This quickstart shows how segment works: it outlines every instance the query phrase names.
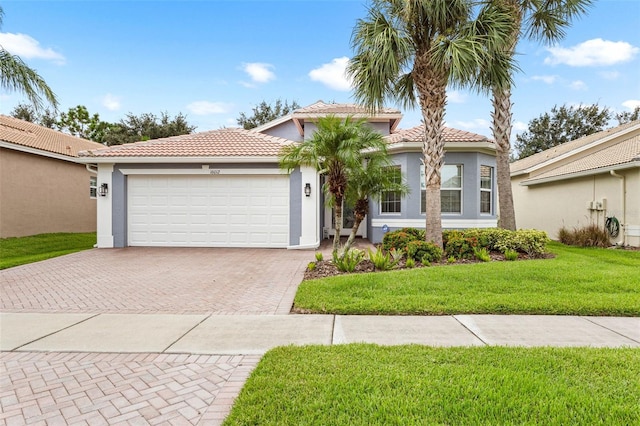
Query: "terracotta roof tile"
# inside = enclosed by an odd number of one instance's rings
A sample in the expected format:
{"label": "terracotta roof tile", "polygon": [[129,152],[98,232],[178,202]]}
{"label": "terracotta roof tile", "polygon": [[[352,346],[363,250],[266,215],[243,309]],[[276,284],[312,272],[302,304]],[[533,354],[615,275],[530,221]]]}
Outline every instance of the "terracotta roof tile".
{"label": "terracotta roof tile", "polygon": [[511,163],[510,170],[512,174],[526,170],[537,165],[569,153],[572,151],[588,145],[608,136],[620,132],[624,131],[629,128],[640,123],[640,121],[634,121],[596,133],[571,141],[562,144],[517,161]]}
{"label": "terracotta roof tile", "polygon": [[[313,115],[320,114],[324,115],[333,114],[339,115],[344,114],[360,114],[371,115],[369,110],[362,106],[354,104],[348,104],[326,103],[321,100],[311,105],[297,109],[293,112],[293,116],[305,116],[311,114]],[[384,115],[388,114],[397,115],[401,114],[400,110],[389,108],[385,108],[374,115]]]}
{"label": "terracotta roof tile", "polygon": [[[424,123],[412,128],[398,130],[386,137],[389,143],[412,142],[419,142],[423,140],[425,129]],[[478,134],[448,127],[444,127],[443,134],[445,142],[492,142],[491,140],[484,136]]]}
{"label": "terracotta roof tile", "polygon": [[253,132],[239,128],[224,128],[216,130],[134,143],[115,146],[105,149],[82,152],[79,156],[108,157],[225,157],[248,156],[277,156],[283,146],[292,142],[286,139]]}
{"label": "terracotta roof tile", "polygon": [[529,177],[532,181],[565,175],[600,169],[636,161],[640,161],[640,134],[610,146],[602,148],[601,150],[582,156],[571,162],[540,174]]}
{"label": "terracotta roof tile", "polygon": [[79,151],[93,149],[104,148],[104,145],[87,140],[75,137],[50,129],[25,121],[4,115],[0,115],[0,140],[14,144],[71,157],[77,157]]}

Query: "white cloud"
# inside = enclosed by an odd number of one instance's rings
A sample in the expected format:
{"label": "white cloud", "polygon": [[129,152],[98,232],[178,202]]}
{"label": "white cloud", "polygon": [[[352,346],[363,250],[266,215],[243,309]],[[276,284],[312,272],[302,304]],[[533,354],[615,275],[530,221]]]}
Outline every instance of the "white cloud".
{"label": "white cloud", "polygon": [[609,80],[615,80],[619,78],[620,74],[620,72],[616,71],[604,71],[597,73],[603,78]]}
{"label": "white cloud", "polygon": [[120,109],[121,105],[120,98],[110,93],[107,93],[102,99],[102,105],[106,108],[111,111],[116,111]]}
{"label": "white cloud", "polygon": [[580,80],[577,80],[572,82],[569,85],[570,88],[574,90],[587,90],[587,84]]}
{"label": "white cloud", "polygon": [[512,135],[516,133],[521,133],[527,130],[528,130],[528,126],[526,123],[519,121],[514,121],[512,124]]}
{"label": "white cloud", "polygon": [[61,65],[65,63],[65,59],[63,55],[50,48],[43,48],[37,40],[25,34],[0,33],[0,45],[7,51],[12,54],[17,55],[24,59],[41,59],[50,60],[57,64]]}
{"label": "white cloud", "polygon": [[312,81],[317,81],[322,83],[332,89],[340,91],[347,91],[351,90],[351,82],[346,75],[346,70],[349,60],[347,57],[334,58],[330,63],[323,64],[318,68],[311,70],[308,74]]}
{"label": "white cloud", "polygon": [[544,59],[544,63],[551,65],[563,64],[576,67],[585,66],[606,66],[630,61],[640,50],[640,48],[633,46],[626,42],[621,41],[615,42],[598,38],[589,40],[569,48],[565,48],[557,46],[547,48],[551,56]]}
{"label": "white cloud", "polygon": [[241,68],[248,74],[253,82],[258,83],[266,83],[275,79],[276,77],[275,73],[273,72],[274,66],[270,64],[266,63],[254,63],[244,63]]}
{"label": "white cloud", "polygon": [[191,112],[196,115],[203,115],[220,114],[225,113],[229,111],[229,105],[221,102],[197,101],[187,104],[187,109]]}
{"label": "white cloud", "polygon": [[547,84],[552,84],[556,82],[559,76],[555,75],[538,75],[540,76],[535,76],[531,77],[532,80],[537,81],[541,81]]}
{"label": "white cloud", "polygon": [[455,91],[448,92],[447,95],[447,100],[452,103],[465,103],[467,99],[467,95],[463,92],[457,91],[453,90]]}
{"label": "white cloud", "polygon": [[635,100],[631,99],[633,100],[629,100],[622,102],[622,104],[623,106],[632,110],[633,110],[637,107],[640,107],[640,100]]}

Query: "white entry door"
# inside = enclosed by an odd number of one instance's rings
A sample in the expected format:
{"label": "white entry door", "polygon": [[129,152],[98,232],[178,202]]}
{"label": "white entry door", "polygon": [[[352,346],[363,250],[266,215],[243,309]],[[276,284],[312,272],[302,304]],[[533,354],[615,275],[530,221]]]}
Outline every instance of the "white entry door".
{"label": "white entry door", "polygon": [[[343,204],[343,212],[341,236],[349,236],[355,222],[353,207],[347,204]],[[325,224],[329,225],[328,235],[332,237],[335,233],[335,222],[334,209],[330,208],[325,208]],[[366,216],[359,226],[355,236],[366,237]]]}
{"label": "white entry door", "polygon": [[260,176],[228,175],[201,176],[151,175],[130,175],[127,182],[128,223],[128,246],[230,247],[287,247],[289,240],[289,176],[275,175]]}

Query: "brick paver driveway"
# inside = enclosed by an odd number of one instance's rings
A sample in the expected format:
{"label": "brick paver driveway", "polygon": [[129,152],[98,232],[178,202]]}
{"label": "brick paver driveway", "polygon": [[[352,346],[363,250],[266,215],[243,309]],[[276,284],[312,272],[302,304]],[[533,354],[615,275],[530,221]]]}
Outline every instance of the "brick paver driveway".
{"label": "brick paver driveway", "polygon": [[131,248],[121,249],[94,249],[0,271],[1,310],[5,312],[65,312],[136,313],[287,314],[307,263],[313,259],[313,251],[266,249],[179,248]]}

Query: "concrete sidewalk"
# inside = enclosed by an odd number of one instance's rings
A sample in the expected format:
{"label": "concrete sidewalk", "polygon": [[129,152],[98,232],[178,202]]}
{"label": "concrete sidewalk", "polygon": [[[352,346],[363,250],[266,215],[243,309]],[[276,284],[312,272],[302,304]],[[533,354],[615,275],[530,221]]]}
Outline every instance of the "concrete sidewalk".
{"label": "concrete sidewalk", "polygon": [[220,355],[259,355],[276,346],[314,344],[326,345],[359,342],[366,342],[384,345],[419,344],[438,346],[470,346],[489,345],[536,346],[640,347],[640,318],[521,315],[387,316],[297,315],[230,315],[88,314],[48,314],[0,313],[0,351],[56,352],[146,353]]}

